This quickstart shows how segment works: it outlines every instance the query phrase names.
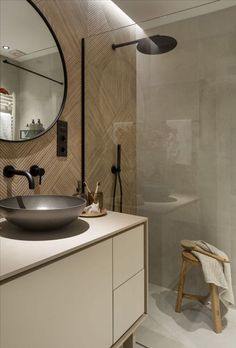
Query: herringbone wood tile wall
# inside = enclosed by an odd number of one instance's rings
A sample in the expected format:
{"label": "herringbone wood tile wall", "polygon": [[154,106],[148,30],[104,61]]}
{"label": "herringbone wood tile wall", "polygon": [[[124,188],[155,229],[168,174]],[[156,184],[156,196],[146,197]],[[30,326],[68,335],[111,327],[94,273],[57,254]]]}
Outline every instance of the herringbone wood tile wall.
{"label": "herringbone wood tile wall", "polygon": [[[121,160],[121,174],[123,185],[123,199],[124,207],[123,211],[133,213],[135,212],[136,200],[136,132],[136,48],[131,46],[118,50],[112,50],[112,43],[129,41],[135,39],[135,27],[120,29],[111,33],[102,34],[98,36],[90,38],[86,40],[86,102],[86,113],[88,116],[86,124],[87,143],[86,146],[86,158],[88,158],[86,169],[88,180],[94,188],[97,179],[101,182],[101,190],[105,192],[105,205],[110,208],[112,205],[112,195],[114,184],[114,176],[111,172],[111,168],[116,159],[116,144],[121,144],[122,153]],[[119,190],[117,187],[117,193],[119,196]]]}
{"label": "herringbone wood tile wall", "polygon": [[[111,132],[114,132],[114,123],[135,121],[135,54],[128,49],[125,53],[115,53],[110,49],[110,45],[115,38],[122,40],[126,37],[132,36],[132,29],[128,28],[96,36],[102,32],[112,30],[131,23],[125,17],[118,20],[117,14],[112,11],[111,4],[105,1],[83,0],[33,0],[46,17],[54,30],[62,48],[66,63],[68,75],[68,95],[65,107],[61,119],[68,121],[69,131],[68,157],[64,159],[56,157],[56,126],[43,136],[37,139],[24,143],[8,143],[0,141],[0,166],[1,172],[5,165],[11,164],[20,169],[29,169],[32,164],[37,164],[45,168],[46,173],[41,186],[37,186],[34,192],[30,191],[25,178],[4,179],[0,173],[0,199],[8,196],[38,193],[45,194],[66,194],[71,195],[75,190],[77,180],[81,177],[80,157],[81,145],[81,58],[81,38],[89,35],[97,35],[86,40],[88,49],[86,57],[87,75],[86,97],[87,109],[86,113],[87,131],[87,140],[86,173],[92,185],[98,178],[102,183],[102,187],[110,209],[110,199],[112,191],[112,176],[110,172],[110,167],[114,160],[114,142],[111,137]],[[128,135],[122,131],[115,142],[121,142],[124,150],[123,165],[124,194],[126,206],[133,206],[135,194],[135,124],[128,126]]]}

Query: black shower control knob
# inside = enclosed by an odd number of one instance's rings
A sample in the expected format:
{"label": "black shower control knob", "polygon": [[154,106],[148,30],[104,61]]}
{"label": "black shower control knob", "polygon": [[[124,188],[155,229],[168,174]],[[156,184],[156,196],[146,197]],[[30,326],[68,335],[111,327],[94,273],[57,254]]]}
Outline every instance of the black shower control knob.
{"label": "black shower control knob", "polygon": [[111,171],[113,174],[120,173],[121,172],[121,168],[114,165],[111,167]]}
{"label": "black shower control knob", "polygon": [[117,170],[116,171],[116,166],[114,164],[111,168],[111,172],[114,174],[116,174]]}

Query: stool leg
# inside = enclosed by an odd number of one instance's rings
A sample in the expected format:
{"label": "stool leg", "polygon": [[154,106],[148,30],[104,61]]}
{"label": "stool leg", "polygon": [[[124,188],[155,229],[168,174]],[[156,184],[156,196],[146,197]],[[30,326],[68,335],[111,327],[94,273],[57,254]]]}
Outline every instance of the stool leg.
{"label": "stool leg", "polygon": [[185,281],[187,269],[187,263],[183,258],[182,262],[180,274],[179,278],[178,291],[175,310],[177,312],[181,312],[181,308],[183,296],[183,293]]}
{"label": "stool leg", "polygon": [[214,327],[214,331],[217,333],[221,333],[222,329],[221,313],[220,308],[220,303],[219,298],[218,287],[214,284],[210,284],[210,288],[212,305],[212,312]]}

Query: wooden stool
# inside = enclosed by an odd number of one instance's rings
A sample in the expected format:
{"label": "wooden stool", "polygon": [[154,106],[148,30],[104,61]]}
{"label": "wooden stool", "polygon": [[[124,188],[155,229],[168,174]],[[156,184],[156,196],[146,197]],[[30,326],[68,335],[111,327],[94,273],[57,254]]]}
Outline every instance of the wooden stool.
{"label": "wooden stool", "polygon": [[[187,298],[192,300],[196,300],[204,304],[208,298],[208,296],[202,296],[184,293],[184,287],[187,270],[188,265],[201,266],[201,264],[197,257],[194,256],[191,252],[184,250],[182,253],[182,262],[179,280],[177,299],[176,303],[175,312],[181,312],[182,299]],[[221,315],[218,288],[215,284],[209,284],[210,290],[212,310],[212,314],[214,327],[214,331],[217,333],[221,333],[222,329]]]}

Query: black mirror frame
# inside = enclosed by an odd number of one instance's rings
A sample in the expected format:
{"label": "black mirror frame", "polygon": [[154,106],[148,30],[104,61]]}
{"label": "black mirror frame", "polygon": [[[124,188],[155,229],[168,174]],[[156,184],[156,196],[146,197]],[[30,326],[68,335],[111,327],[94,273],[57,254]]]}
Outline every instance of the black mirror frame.
{"label": "black mirror frame", "polygon": [[34,3],[32,0],[26,0],[36,11],[38,13],[45,23],[54,39],[59,52],[62,64],[64,77],[64,93],[60,109],[57,116],[50,126],[45,130],[41,133],[29,139],[15,140],[0,139],[0,142],[19,143],[21,143],[34,140],[40,137],[49,131],[56,123],[60,117],[64,109],[65,104],[67,96],[68,82],[66,65],[64,55],[58,40],[55,33],[52,28],[47,19],[44,15]]}

